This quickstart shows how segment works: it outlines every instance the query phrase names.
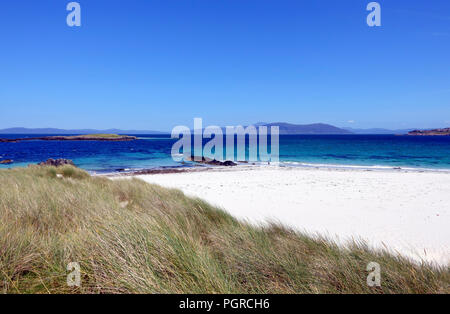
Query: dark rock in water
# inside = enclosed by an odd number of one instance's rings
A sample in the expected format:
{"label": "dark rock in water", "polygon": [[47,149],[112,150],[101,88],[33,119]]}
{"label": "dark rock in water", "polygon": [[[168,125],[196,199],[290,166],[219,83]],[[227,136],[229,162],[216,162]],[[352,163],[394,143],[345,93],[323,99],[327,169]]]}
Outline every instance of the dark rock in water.
{"label": "dark rock in water", "polygon": [[0,161],[0,164],[9,164],[13,163],[13,160],[8,159]]}
{"label": "dark rock in water", "polygon": [[119,172],[126,172],[132,170],[128,168],[119,168],[114,171]]}
{"label": "dark rock in water", "polygon": [[222,165],[222,162],[219,161],[214,159],[215,160],[204,161],[203,163],[211,165],[215,165],[219,166]]}
{"label": "dark rock in water", "polygon": [[51,158],[44,162],[38,163],[39,166],[53,166],[57,167],[65,165],[70,165],[75,166],[75,165],[72,160],[64,159],[53,159]]}
{"label": "dark rock in water", "polygon": [[18,140],[14,139],[8,139],[0,138],[0,143],[3,142],[10,142],[14,143],[19,142]]}
{"label": "dark rock in water", "polygon": [[221,164],[224,166],[236,166],[237,164],[231,161],[227,160],[228,161],[225,161]]}
{"label": "dark rock in water", "polygon": [[228,161],[219,161],[215,159],[206,158],[202,156],[200,161],[195,159],[200,159],[200,157],[197,157],[192,155],[189,160],[192,161],[200,163],[209,165],[222,166],[236,166],[237,164],[232,161],[226,160]]}

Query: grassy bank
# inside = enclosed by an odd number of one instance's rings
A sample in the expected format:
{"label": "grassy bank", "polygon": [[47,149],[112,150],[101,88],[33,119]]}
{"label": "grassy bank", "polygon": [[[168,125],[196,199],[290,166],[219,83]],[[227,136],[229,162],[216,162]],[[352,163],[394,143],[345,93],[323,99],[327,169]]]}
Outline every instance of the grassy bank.
{"label": "grassy bank", "polygon": [[[186,197],[180,191],[161,188],[136,179],[112,181],[101,177],[91,177],[86,173],[70,166],[58,168],[36,166],[25,169],[0,170],[0,293],[132,293],[449,293],[450,276],[448,267],[440,269],[412,264],[408,260],[394,257],[384,252],[372,252],[362,244],[343,249],[325,240],[312,238],[275,225],[264,228],[258,228],[239,222],[224,212],[200,200]],[[67,266],[69,262],[80,262],[83,282],[80,289],[66,286]],[[366,285],[367,264],[373,261],[381,265],[381,288],[371,288]]]}

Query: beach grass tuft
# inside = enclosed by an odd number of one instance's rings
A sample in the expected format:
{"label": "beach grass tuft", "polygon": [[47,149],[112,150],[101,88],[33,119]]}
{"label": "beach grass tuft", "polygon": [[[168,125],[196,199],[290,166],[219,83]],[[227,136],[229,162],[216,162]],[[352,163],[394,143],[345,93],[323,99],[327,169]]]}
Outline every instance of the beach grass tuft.
{"label": "beach grass tuft", "polygon": [[[0,291],[8,293],[449,293],[450,277],[448,267],[414,263],[405,258],[393,255],[388,252],[371,250],[363,243],[354,243],[346,247],[339,246],[327,239],[300,233],[277,224],[255,226],[236,220],[225,212],[201,200],[187,197],[180,191],[148,184],[138,179],[124,180],[112,180],[102,177],[93,177],[78,168],[67,166],[57,168],[34,166],[0,171]],[[67,287],[67,264],[77,261],[81,267],[81,287]],[[366,282],[368,272],[366,268],[369,262],[378,262],[381,267],[381,287],[369,287]]]}

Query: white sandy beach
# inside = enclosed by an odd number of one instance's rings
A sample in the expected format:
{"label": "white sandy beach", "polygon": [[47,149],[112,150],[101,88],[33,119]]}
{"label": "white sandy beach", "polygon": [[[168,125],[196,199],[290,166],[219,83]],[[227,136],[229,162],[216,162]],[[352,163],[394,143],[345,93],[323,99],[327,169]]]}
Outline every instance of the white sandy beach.
{"label": "white sandy beach", "polygon": [[219,169],[181,173],[142,175],[136,176],[146,181],[166,187],[179,188],[188,195],[199,197],[222,208],[237,218],[245,219],[253,223],[261,223],[271,220],[277,221],[301,231],[325,235],[334,239],[341,243],[353,239],[365,239],[371,246],[378,247],[383,245],[404,255],[417,259],[442,264],[450,263],[450,173],[424,172],[382,171],[323,169],[283,168],[271,166],[249,168]]}

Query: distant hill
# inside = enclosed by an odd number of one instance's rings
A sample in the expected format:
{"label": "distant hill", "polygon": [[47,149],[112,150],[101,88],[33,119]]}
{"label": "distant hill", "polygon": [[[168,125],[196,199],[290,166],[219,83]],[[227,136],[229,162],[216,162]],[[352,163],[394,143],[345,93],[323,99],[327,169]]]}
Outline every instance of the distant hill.
{"label": "distant hill", "polygon": [[350,131],[340,128],[328,124],[320,123],[302,125],[286,123],[282,122],[277,122],[275,123],[258,123],[258,125],[262,125],[270,127],[271,126],[279,126],[280,134],[289,135],[298,135],[302,134],[306,135],[308,134],[315,135],[324,134],[322,135],[329,134],[353,134]]}
{"label": "distant hill", "polygon": [[380,134],[378,135],[387,134],[406,134],[414,129],[397,129],[393,130],[381,128],[358,129],[357,129],[346,127],[342,129],[344,129],[349,131],[355,134]]}
{"label": "distant hill", "polygon": [[70,129],[44,128],[28,128],[19,127],[15,128],[0,129],[0,134],[44,134],[67,135],[71,135],[94,134],[124,134],[128,135],[135,134],[168,134],[168,132],[164,132],[151,130],[131,130],[109,129],[105,130],[85,129]]}

